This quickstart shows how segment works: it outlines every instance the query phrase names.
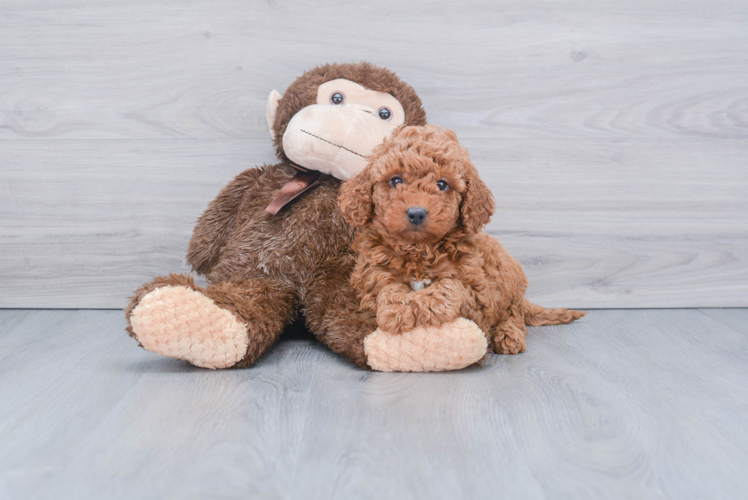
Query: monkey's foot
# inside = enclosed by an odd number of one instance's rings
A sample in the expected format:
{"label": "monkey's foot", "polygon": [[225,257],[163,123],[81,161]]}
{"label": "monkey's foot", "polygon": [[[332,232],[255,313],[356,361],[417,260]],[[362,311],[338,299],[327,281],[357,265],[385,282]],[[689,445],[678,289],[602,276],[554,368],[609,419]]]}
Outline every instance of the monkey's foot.
{"label": "monkey's foot", "polygon": [[196,290],[183,286],[164,286],[147,293],[132,311],[130,322],[135,337],[144,348],[154,353],[187,361],[196,366],[213,369],[233,366],[244,357],[247,351],[248,339],[247,329],[230,311],[220,308],[212,300]]}
{"label": "monkey's foot", "polygon": [[437,327],[416,328],[398,335],[377,330],[365,337],[364,346],[368,365],[374,370],[388,372],[423,372],[457,370],[471,365],[481,360],[487,352],[488,345],[485,334],[474,322],[464,318],[459,318],[453,322]]}

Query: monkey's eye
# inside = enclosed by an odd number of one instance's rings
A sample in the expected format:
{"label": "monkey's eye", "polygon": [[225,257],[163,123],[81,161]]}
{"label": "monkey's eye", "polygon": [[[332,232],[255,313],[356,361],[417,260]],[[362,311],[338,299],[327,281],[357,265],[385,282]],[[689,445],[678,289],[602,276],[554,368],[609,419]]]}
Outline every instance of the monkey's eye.
{"label": "monkey's eye", "polygon": [[386,121],[390,119],[392,115],[391,111],[387,108],[383,107],[378,110],[378,115],[382,120]]}
{"label": "monkey's eye", "polygon": [[449,186],[447,182],[443,180],[440,180],[436,183],[441,192],[442,191],[446,191],[447,190]]}
{"label": "monkey's eye", "polygon": [[396,185],[403,183],[402,177],[396,176],[390,180],[390,185],[394,188],[398,186]]}
{"label": "monkey's eye", "polygon": [[343,94],[339,92],[336,92],[332,94],[330,98],[330,102],[335,105],[339,105],[343,103],[345,98]]}

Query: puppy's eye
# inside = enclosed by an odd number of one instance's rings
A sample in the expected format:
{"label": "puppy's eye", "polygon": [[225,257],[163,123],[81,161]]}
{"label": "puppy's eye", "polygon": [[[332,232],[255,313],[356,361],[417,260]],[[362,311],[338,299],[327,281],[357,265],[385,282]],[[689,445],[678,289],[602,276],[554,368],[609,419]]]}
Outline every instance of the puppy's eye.
{"label": "puppy's eye", "polygon": [[403,183],[402,177],[396,176],[390,180],[390,185],[394,188],[398,186],[396,185]]}
{"label": "puppy's eye", "polygon": [[391,118],[392,114],[390,110],[385,107],[383,107],[378,110],[378,114],[379,118],[385,121],[387,121]]}
{"label": "puppy's eye", "polygon": [[445,191],[447,190],[449,186],[447,182],[443,180],[440,180],[436,182],[438,187],[441,191]]}
{"label": "puppy's eye", "polygon": [[330,98],[330,102],[334,105],[339,105],[343,103],[344,101],[344,96],[341,92],[336,92],[332,94]]}

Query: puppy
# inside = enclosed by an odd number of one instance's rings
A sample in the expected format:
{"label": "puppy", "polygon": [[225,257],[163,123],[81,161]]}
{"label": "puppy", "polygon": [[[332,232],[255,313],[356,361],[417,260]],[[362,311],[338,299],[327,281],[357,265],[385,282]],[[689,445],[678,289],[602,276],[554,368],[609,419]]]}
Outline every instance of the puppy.
{"label": "puppy", "polygon": [[399,333],[421,326],[437,326],[465,317],[475,322],[487,336],[489,348],[495,353],[515,354],[526,350],[526,325],[568,324],[586,313],[564,309],[546,309],[525,300],[527,280],[520,264],[506,252],[499,242],[480,230],[488,223],[495,207],[492,195],[453,132],[432,125],[402,127],[373,152],[368,165],[360,174],[343,184],[338,202],[342,213],[350,225],[358,229],[353,248],[359,255],[351,280],[361,299],[361,307],[376,313],[378,326],[386,332]]}

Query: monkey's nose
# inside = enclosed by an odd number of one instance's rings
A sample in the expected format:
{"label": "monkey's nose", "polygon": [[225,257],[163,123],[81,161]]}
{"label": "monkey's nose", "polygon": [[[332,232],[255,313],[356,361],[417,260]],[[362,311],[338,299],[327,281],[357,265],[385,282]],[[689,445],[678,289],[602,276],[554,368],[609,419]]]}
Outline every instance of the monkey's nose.
{"label": "monkey's nose", "polygon": [[407,217],[410,222],[415,225],[419,225],[423,223],[427,216],[427,210],[423,208],[417,207],[413,207],[406,210]]}
{"label": "monkey's nose", "polygon": [[374,109],[370,106],[365,105],[356,103],[350,103],[345,105],[347,106],[347,107],[363,111],[372,114],[374,114]]}

